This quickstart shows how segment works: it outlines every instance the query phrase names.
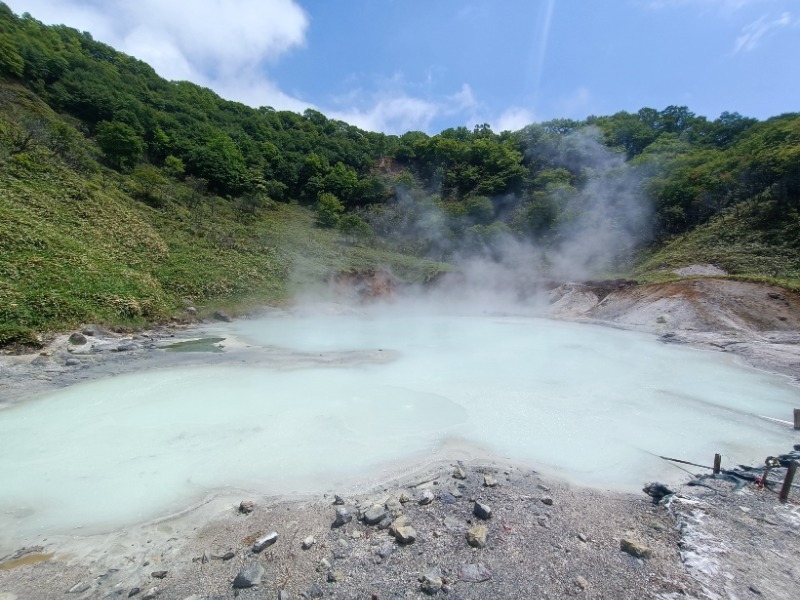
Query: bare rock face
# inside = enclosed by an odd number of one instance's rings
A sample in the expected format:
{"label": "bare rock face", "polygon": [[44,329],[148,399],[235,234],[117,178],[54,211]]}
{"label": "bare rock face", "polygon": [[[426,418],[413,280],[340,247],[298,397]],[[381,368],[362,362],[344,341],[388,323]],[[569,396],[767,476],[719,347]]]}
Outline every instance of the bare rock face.
{"label": "bare rock face", "polygon": [[341,272],[329,276],[328,281],[334,291],[339,295],[353,298],[362,302],[366,302],[393,297],[396,291],[397,284],[394,278],[388,271],[367,269],[360,271],[356,270]]}

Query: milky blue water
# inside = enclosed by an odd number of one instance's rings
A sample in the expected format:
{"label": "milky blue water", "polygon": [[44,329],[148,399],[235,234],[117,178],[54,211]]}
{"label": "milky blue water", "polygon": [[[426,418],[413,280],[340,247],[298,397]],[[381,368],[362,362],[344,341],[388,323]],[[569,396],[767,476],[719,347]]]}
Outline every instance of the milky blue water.
{"label": "milky blue water", "polygon": [[147,371],[76,385],[0,411],[0,543],[13,546],[54,533],[80,533],[120,527],[179,510],[217,490],[234,486],[257,493],[322,492],[388,477],[398,466],[419,464],[438,457],[494,456],[524,463],[589,486],[635,490],[648,480],[686,478],[686,474],[653,455],[664,455],[711,465],[715,452],[725,455],[724,464],[761,463],[766,456],[788,450],[798,434],[759,415],[788,420],[794,407],[800,407],[800,390],[780,378],[736,365],[726,355],[658,343],[652,336],[606,328],[528,318],[396,314],[376,316],[316,316],[271,318],[225,325],[222,334],[241,337],[254,346],[272,346],[322,354],[344,350],[394,350],[398,358],[386,363],[290,369],[206,364],[202,366]]}

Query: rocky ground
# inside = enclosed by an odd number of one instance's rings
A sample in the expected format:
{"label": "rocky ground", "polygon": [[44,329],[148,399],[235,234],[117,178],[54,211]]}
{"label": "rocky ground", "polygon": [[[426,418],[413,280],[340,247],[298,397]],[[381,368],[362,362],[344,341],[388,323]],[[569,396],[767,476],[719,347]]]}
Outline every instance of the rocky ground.
{"label": "rocky ground", "polygon": [[[502,463],[442,464],[373,489],[349,491],[338,505],[332,495],[298,498],[220,497],[183,514],[104,535],[85,538],[50,538],[42,546],[19,548],[0,557],[0,600],[120,598],[200,599],[205,598],[421,598],[439,595],[450,598],[766,598],[796,598],[800,564],[796,551],[800,529],[800,490],[794,489],[788,503],[779,503],[775,492],[783,473],[775,471],[770,490],[727,476],[694,480],[657,505],[646,494],[630,495],[580,488],[544,478],[530,468]],[[654,332],[670,343],[690,343],[736,354],[756,366],[795,377],[800,375],[800,295],[768,286],[720,279],[692,279],[656,286],[566,284],[552,292],[552,316]],[[0,357],[0,405],[87,379],[145,368],[202,361],[247,360],[273,365],[317,364],[321,361],[378,362],[392,359],[385,353],[346,353],[328,356],[265,349],[243,354],[230,347],[223,354],[171,353],[161,349],[170,342],[213,337],[213,326],[189,329],[167,329],[124,335],[89,327],[77,338],[59,337],[41,355]],[[800,435],[787,429],[787,445],[800,442]]]}

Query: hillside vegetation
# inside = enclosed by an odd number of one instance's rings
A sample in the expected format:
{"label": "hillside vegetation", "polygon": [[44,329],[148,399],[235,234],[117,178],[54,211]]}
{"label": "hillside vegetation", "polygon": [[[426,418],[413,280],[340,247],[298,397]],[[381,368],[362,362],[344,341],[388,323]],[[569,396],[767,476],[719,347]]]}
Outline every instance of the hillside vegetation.
{"label": "hillside vegetation", "polygon": [[164,81],[147,65],[69,27],[45,25],[0,3],[0,344],[35,341],[37,333],[89,321],[136,325],[170,318],[186,298],[206,306],[242,307],[287,299],[296,285],[318,281],[333,270],[388,268],[405,280],[424,281],[454,263],[475,256],[491,263],[536,269],[542,277],[559,278],[635,275],[643,281],[667,278],[673,269],[697,262],[711,262],[740,277],[771,279],[787,286],[800,286],[800,114],[786,114],[762,122],[729,112],[712,121],[679,106],[590,117],[583,121],[558,119],[496,134],[487,124],[449,129],[432,136],[417,131],[396,136],[364,131],[310,109],[301,114],[230,102],[192,83]]}

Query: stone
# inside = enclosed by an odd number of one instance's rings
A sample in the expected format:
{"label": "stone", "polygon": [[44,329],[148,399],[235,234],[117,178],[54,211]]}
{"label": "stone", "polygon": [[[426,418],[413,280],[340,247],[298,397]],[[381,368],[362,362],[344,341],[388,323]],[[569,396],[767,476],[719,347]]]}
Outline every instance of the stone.
{"label": "stone", "polygon": [[406,545],[411,544],[415,541],[417,537],[417,533],[415,529],[410,525],[405,525],[394,529],[394,536],[398,543]]}
{"label": "stone", "polygon": [[379,523],[378,522],[377,528],[381,530],[385,530],[389,528],[391,525],[393,521],[391,516],[387,514],[385,518]]}
{"label": "stone", "polygon": [[499,484],[498,483],[495,477],[491,474],[486,473],[488,474],[484,474],[484,481],[483,485],[486,487],[495,487]]}
{"label": "stone", "polygon": [[388,542],[381,545],[378,550],[378,554],[383,560],[389,556],[393,553],[395,548],[394,544]]}
{"label": "stone", "polygon": [[448,491],[453,497],[457,498],[461,498],[462,494],[460,490],[456,487],[450,487]]}
{"label": "stone", "polygon": [[464,526],[460,520],[450,515],[444,517],[443,523],[445,528],[450,531],[453,532],[463,531]]}
{"label": "stone", "polygon": [[345,579],[346,575],[343,571],[339,570],[329,570],[326,578],[329,583],[339,583]]}
{"label": "stone", "polygon": [[457,569],[457,575],[460,580],[471,583],[478,583],[490,580],[492,576],[491,571],[486,566],[481,563],[474,564],[462,564]]}
{"label": "stone", "polygon": [[197,316],[198,312],[197,308],[193,306],[190,306],[185,309],[188,314],[193,316]]}
{"label": "stone", "polygon": [[427,570],[422,576],[421,591],[428,595],[435,595],[440,591],[443,585],[442,574],[441,570],[437,567],[434,567]]}
{"label": "stone", "polygon": [[425,489],[420,495],[417,502],[421,505],[427,505],[432,503],[434,499],[434,493],[429,489]]}
{"label": "stone", "polygon": [[156,587],[152,587],[143,593],[142,600],[153,600],[159,596],[160,590]]}
{"label": "stone", "polygon": [[163,579],[167,577],[168,573],[169,572],[165,570],[161,570],[159,571],[155,571],[151,573],[151,577],[158,579]]}
{"label": "stone", "polygon": [[463,468],[459,466],[454,469],[453,476],[453,478],[461,480],[467,479],[467,475]]}
{"label": "stone", "polygon": [[85,592],[91,588],[91,584],[87,582],[80,582],[72,586],[66,593],[76,593],[76,594]]}
{"label": "stone", "polygon": [[620,549],[625,552],[637,558],[646,559],[652,557],[652,550],[649,548],[635,541],[629,539],[623,538],[620,543]]}
{"label": "stone", "polygon": [[249,514],[254,511],[255,505],[253,501],[249,500],[242,500],[239,506],[239,513],[244,514]]}
{"label": "stone", "polygon": [[653,498],[654,503],[657,503],[667,496],[675,494],[676,492],[663,483],[657,482],[650,482],[643,488],[643,492]]}
{"label": "stone", "polygon": [[316,542],[314,536],[307,536],[303,541],[301,545],[301,546],[303,550],[307,550],[314,546]]}
{"label": "stone", "polygon": [[227,561],[232,559],[235,557],[235,553],[231,551],[229,551],[220,557],[222,561]]}
{"label": "stone", "polygon": [[238,573],[233,582],[233,588],[249,588],[260,584],[265,571],[264,567],[257,562],[252,562]]}
{"label": "stone", "polygon": [[286,590],[281,589],[278,593],[278,600],[290,600],[290,596]]}
{"label": "stone", "polygon": [[224,322],[232,322],[232,318],[224,311],[218,310],[213,313],[212,317],[216,320]]}
{"label": "stone", "polygon": [[307,590],[306,595],[309,598],[322,598],[324,595],[323,589],[318,584],[314,584]]}
{"label": "stone", "polygon": [[581,576],[577,576],[575,580],[576,585],[582,590],[586,590],[589,586],[588,582],[585,578]]}
{"label": "stone", "polygon": [[477,517],[481,519],[486,520],[490,519],[492,514],[492,510],[490,506],[477,501],[473,505],[473,514]]}
{"label": "stone", "polygon": [[385,504],[386,509],[393,512],[402,510],[402,505],[397,498],[392,497],[387,500]]}
{"label": "stone", "polygon": [[387,515],[387,511],[385,507],[377,504],[370,507],[364,514],[364,522],[369,525],[376,525],[382,521]]}
{"label": "stone", "polygon": [[544,496],[540,499],[542,503],[548,506],[552,506],[554,502],[552,497],[548,496]]}
{"label": "stone", "polygon": [[351,512],[347,508],[341,507],[336,509],[336,514],[335,519],[332,525],[335,528],[340,527],[352,521],[353,517]]}
{"label": "stone", "polygon": [[411,501],[411,498],[407,493],[403,492],[399,497],[399,502],[403,504],[407,503]]}
{"label": "stone", "polygon": [[85,345],[88,341],[85,335],[81,333],[75,332],[70,335],[69,339],[69,343],[73,345]]}
{"label": "stone", "polygon": [[586,535],[582,533],[578,533],[577,536],[577,537],[581,542],[588,543],[589,541],[589,537]]}
{"label": "stone", "polygon": [[278,539],[278,533],[273,531],[256,539],[252,547],[252,552],[259,553],[267,547],[273,545]]}
{"label": "stone", "polygon": [[78,359],[73,357],[69,357],[65,362],[65,366],[77,366],[81,364],[81,361]]}
{"label": "stone", "polygon": [[142,591],[139,587],[134,587],[129,591],[128,596],[129,598],[133,597],[137,595]]}
{"label": "stone", "polygon": [[81,331],[82,334],[86,336],[91,336],[89,337],[96,335],[98,328],[97,326],[92,324],[87,324],[89,325],[84,326],[82,330]]}
{"label": "stone", "polygon": [[487,533],[487,529],[485,525],[481,524],[477,524],[469,528],[466,534],[466,538],[470,546],[478,548],[482,548],[486,546]]}
{"label": "stone", "polygon": [[338,495],[334,495],[334,500],[333,504],[336,505],[344,505],[345,501],[342,497]]}
{"label": "stone", "polygon": [[114,348],[112,348],[112,351],[119,352],[125,352],[134,351],[139,349],[139,345],[131,341],[126,341],[128,342],[123,342],[119,344]]}

